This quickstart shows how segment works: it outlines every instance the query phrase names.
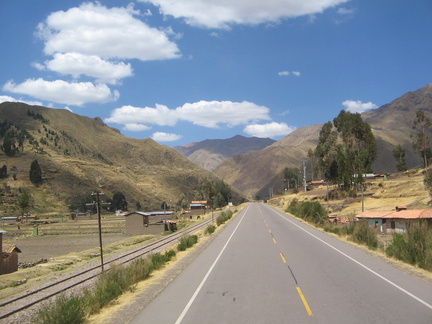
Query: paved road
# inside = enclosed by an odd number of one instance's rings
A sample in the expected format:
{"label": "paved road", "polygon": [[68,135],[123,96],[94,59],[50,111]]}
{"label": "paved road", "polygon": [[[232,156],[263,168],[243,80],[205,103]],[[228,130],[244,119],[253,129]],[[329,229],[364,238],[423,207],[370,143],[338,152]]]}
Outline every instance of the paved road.
{"label": "paved road", "polygon": [[432,286],[402,272],[379,260],[364,251],[340,241],[264,204],[250,203],[227,226],[204,252],[134,319],[133,323],[295,323],[432,323]]}

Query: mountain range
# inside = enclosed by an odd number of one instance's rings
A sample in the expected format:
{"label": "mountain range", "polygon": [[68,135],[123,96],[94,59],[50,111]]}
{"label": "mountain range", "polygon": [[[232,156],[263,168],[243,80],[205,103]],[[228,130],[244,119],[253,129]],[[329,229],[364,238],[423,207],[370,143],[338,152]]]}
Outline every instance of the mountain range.
{"label": "mountain range", "polygon": [[173,147],[176,150],[193,162],[198,164],[211,171],[213,171],[223,162],[227,159],[235,155],[244,154],[248,152],[261,150],[275,142],[276,141],[268,138],[261,138],[253,137],[249,138],[239,135],[238,135],[228,139],[210,139],[195,143],[191,143],[187,145]]}
{"label": "mountain range", "polygon": [[[231,157],[219,165],[214,172],[218,176],[250,198],[261,197],[267,197],[270,191],[281,189],[283,184],[283,171],[286,167],[291,168],[298,167],[301,171],[305,165],[308,180],[313,179],[313,161],[306,156],[309,149],[314,149],[318,143],[319,133],[323,125],[315,125],[299,128],[284,138],[261,150]],[[390,103],[362,114],[363,119],[369,123],[377,140],[378,148],[378,154],[373,166],[373,171],[377,173],[387,173],[396,172],[396,162],[391,152],[396,145],[401,145],[405,150],[406,162],[409,168],[421,167],[422,162],[420,157],[413,149],[411,135],[415,133],[412,127],[418,110],[424,111],[427,117],[432,118],[432,83],[418,90],[406,93]],[[337,116],[329,116],[329,121]]]}
{"label": "mountain range", "polygon": [[[99,118],[87,118],[66,110],[6,102],[0,105],[0,144],[4,143],[5,129],[26,130],[29,139],[20,145],[12,157],[0,152],[0,166],[6,165],[10,176],[0,180],[4,188],[30,187],[39,209],[56,211],[64,209],[96,190],[101,190],[109,197],[116,192],[123,192],[132,208],[135,204],[151,208],[159,207],[162,201],[192,200],[196,198],[198,183],[205,178],[222,179],[236,190],[235,199],[240,202],[244,194],[247,198],[267,197],[269,192],[281,189],[283,184],[283,172],[286,167],[306,170],[307,180],[313,179],[313,160],[307,157],[308,151],[316,147],[322,125],[316,125],[301,127],[279,141],[238,136],[222,140],[207,140],[181,147],[169,148],[150,139],[136,139],[123,136],[117,129],[108,126]],[[363,119],[370,124],[378,144],[378,154],[373,166],[375,173],[389,173],[397,171],[392,149],[399,144],[404,146],[408,168],[421,167],[421,157],[413,151],[411,136],[413,132],[412,126],[418,110],[424,110],[427,117],[432,117],[432,83],[420,89],[405,94],[390,103],[362,114]],[[30,183],[29,178],[30,163],[37,159],[43,173],[43,182],[37,186]],[[329,116],[330,121],[337,116]]]}

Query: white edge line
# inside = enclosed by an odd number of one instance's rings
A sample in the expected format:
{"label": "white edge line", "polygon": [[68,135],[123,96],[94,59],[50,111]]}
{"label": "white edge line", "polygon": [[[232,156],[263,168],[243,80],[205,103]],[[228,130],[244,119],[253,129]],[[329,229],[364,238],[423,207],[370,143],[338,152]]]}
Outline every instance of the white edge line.
{"label": "white edge line", "polygon": [[359,265],[365,269],[393,286],[406,294],[424,305],[429,308],[432,309],[432,305],[421,299],[403,288],[399,286],[395,283],[376,272],[365,265],[346,254],[335,247],[316,236],[300,226],[289,219],[285,217],[283,217],[287,215],[282,215],[275,211],[274,209],[270,208],[276,214],[305,232],[323,243],[341,254],[352,261]]}
{"label": "white edge line", "polygon": [[199,285],[192,296],[182,312],[176,321],[175,324],[180,324],[183,319],[190,308],[195,299],[202,288],[207,279],[223,253],[233,236],[244,218],[246,214],[246,212],[249,208],[250,204],[249,204],[242,217],[227,241],[217,257]]}

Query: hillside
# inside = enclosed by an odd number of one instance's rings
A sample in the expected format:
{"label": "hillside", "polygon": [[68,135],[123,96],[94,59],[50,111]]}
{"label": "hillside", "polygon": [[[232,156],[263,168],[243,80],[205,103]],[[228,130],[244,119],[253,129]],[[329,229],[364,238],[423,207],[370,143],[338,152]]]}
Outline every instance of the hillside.
{"label": "hillside", "polygon": [[[297,130],[263,150],[233,157],[222,164],[214,171],[218,176],[241,191],[250,198],[261,197],[268,197],[270,188],[276,191],[282,188],[282,174],[285,167],[302,169],[302,161],[306,161],[307,180],[312,179],[312,163],[307,157],[308,149],[314,149],[317,143],[322,125],[315,125],[303,127]],[[410,136],[413,132],[411,127],[415,119],[416,111],[420,109],[425,111],[427,116],[432,117],[432,83],[416,91],[410,92],[388,104],[362,114],[364,120],[370,124],[378,144],[378,156],[373,165],[374,172],[381,173],[396,172],[396,167],[392,152],[394,146],[399,144],[404,147],[406,154],[406,161],[409,168],[419,167],[422,161],[417,154],[413,152]],[[330,121],[337,116],[329,116]]]}
{"label": "hillside", "polygon": [[205,140],[200,142],[187,144],[188,145],[173,147],[173,148],[192,161],[211,171],[215,170],[223,162],[234,155],[240,154],[244,154],[251,151],[258,151],[274,143],[275,141],[268,138],[261,138],[253,137],[249,138],[239,135],[238,135],[228,139],[221,139]]}
{"label": "hillside", "polygon": [[[119,191],[124,193],[131,209],[135,209],[138,202],[143,208],[159,208],[161,202],[171,200],[175,203],[183,198],[193,199],[199,180],[208,177],[216,178],[213,174],[191,162],[173,149],[158,144],[150,139],[136,139],[123,136],[119,131],[104,124],[100,118],[89,118],[78,115],[66,110],[54,109],[36,106],[30,106],[20,103],[1,103],[0,108],[0,121],[4,126],[6,122],[13,124],[15,128],[27,131],[31,139],[27,139],[14,156],[6,156],[3,151],[0,155],[0,166],[7,165],[8,177],[0,180],[4,188],[17,191],[20,187],[30,188],[35,200],[36,211],[53,212],[67,212],[67,206],[76,204],[96,190],[102,190],[107,198],[112,198],[113,194]],[[37,160],[42,169],[43,181],[38,187],[29,182],[29,170],[32,160]],[[13,206],[4,206],[3,213],[14,213]],[[0,145],[4,140],[5,134],[0,134]]]}

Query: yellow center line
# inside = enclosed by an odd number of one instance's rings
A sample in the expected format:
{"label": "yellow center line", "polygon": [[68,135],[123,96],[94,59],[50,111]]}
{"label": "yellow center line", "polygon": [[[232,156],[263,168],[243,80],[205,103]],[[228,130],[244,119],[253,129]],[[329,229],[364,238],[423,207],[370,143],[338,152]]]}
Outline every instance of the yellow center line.
{"label": "yellow center line", "polygon": [[273,240],[274,244],[276,244],[276,241],[274,237]]}
{"label": "yellow center line", "polygon": [[272,233],[270,229],[267,231],[271,234]]}
{"label": "yellow center line", "polygon": [[286,263],[287,263],[285,258],[283,254],[281,252],[280,255],[282,259],[283,262]]}
{"label": "yellow center line", "polygon": [[298,293],[302,301],[307,312],[309,316],[313,316],[313,314],[308,304],[308,303],[301,290],[300,287],[296,287]]}

